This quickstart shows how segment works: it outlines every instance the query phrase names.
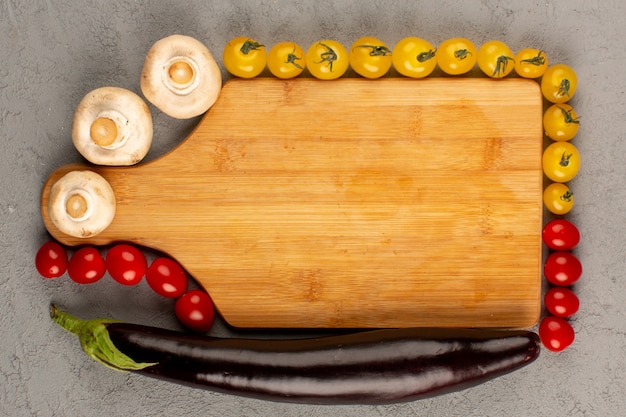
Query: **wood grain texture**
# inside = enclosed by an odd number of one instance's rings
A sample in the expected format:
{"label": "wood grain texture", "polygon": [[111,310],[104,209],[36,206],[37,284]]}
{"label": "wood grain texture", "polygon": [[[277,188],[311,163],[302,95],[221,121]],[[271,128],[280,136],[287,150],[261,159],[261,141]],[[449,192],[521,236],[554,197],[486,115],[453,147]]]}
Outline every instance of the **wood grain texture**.
{"label": "wood grain texture", "polygon": [[[54,237],[65,244],[106,244],[124,240],[157,249],[177,259],[212,296],[221,314],[231,325],[243,327],[394,327],[422,326],[525,327],[535,324],[540,310],[542,183],[542,98],[536,82],[519,79],[344,79],[328,82],[309,79],[260,79],[227,81],[217,102],[180,146],[157,160],[129,168],[68,165],[54,172],[44,186],[41,203],[43,222]],[[74,239],[56,230],[47,214],[47,194],[52,183],[67,171],[90,168],[108,178],[117,198],[117,217],[106,231],[91,239]]]}

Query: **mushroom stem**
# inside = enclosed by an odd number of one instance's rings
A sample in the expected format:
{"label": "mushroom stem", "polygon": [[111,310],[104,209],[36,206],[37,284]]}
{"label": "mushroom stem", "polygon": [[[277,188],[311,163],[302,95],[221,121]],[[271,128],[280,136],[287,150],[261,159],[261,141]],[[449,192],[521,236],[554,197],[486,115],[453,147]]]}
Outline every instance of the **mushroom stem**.
{"label": "mushroom stem", "polygon": [[84,191],[80,190],[75,190],[68,195],[65,203],[66,209],[67,214],[75,221],[79,221],[84,220],[88,218],[90,213],[90,199],[88,195]]}
{"label": "mushroom stem", "polygon": [[169,76],[173,83],[181,85],[186,85],[192,82],[195,76],[195,71],[191,64],[182,60],[179,60],[172,63],[169,68],[168,72]]}
{"label": "mushroom stem", "polygon": [[90,126],[90,136],[94,143],[102,147],[111,146],[117,140],[119,133],[118,134],[117,124],[111,119],[107,117],[97,117]]}
{"label": "mushroom stem", "polygon": [[193,92],[198,86],[200,81],[197,77],[198,71],[198,64],[191,58],[183,56],[175,56],[171,58],[164,64],[162,80],[166,87],[173,93],[180,96],[184,96]]}

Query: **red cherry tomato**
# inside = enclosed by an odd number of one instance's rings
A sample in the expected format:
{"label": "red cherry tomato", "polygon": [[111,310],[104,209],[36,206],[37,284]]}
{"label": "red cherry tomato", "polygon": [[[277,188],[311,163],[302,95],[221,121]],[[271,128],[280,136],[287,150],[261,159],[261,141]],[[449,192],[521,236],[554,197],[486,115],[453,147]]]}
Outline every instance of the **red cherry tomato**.
{"label": "red cherry tomato", "polygon": [[146,280],[149,286],[158,294],[164,297],[171,298],[177,298],[184,294],[187,289],[187,277],[182,267],[176,262],[168,258],[156,258],[151,264],[146,273]]}
{"label": "red cherry tomato", "polygon": [[42,277],[47,278],[56,278],[64,274],[67,269],[68,258],[65,249],[58,243],[54,241],[48,241],[41,246],[37,252],[35,261],[36,268]]}
{"label": "red cherry tomato", "polygon": [[569,286],[574,284],[579,279],[582,274],[582,265],[576,256],[570,252],[564,251],[556,251],[549,255],[544,265],[544,276],[552,284],[560,286]]}
{"label": "red cherry tomato", "polygon": [[194,331],[202,332],[206,332],[210,330],[214,321],[214,306],[212,301],[208,294],[200,290],[190,290],[175,301],[175,313],[177,317],[185,326]]}
{"label": "red cherry tomato", "polygon": [[114,280],[123,285],[131,286],[139,283],[145,274],[147,267],[147,262],[145,257],[139,249],[133,246],[126,244],[119,244],[109,249],[106,258],[106,267],[109,273]]}
{"label": "red cherry tomato", "polygon": [[101,279],[104,275],[106,271],[106,265],[104,260],[99,251],[93,247],[83,247],[75,252],[70,259],[68,265],[68,274],[73,281],[82,284],[86,284],[93,283]]}
{"label": "red cherry tomato", "polygon": [[551,249],[558,250],[571,250],[578,245],[580,238],[580,233],[577,227],[572,223],[564,219],[555,219],[546,224],[543,230],[542,235],[543,242]]}
{"label": "red cherry tomato", "polygon": [[575,337],[575,333],[570,323],[564,319],[559,317],[553,317],[549,316],[544,318],[541,322],[539,328],[539,334],[542,344],[548,349],[555,352],[560,352],[572,344]]}
{"label": "red cherry tomato", "polygon": [[554,287],[547,291],[544,297],[544,304],[546,308],[552,315],[563,318],[568,318],[577,312],[580,304],[579,299],[574,292],[567,288],[559,287]]}

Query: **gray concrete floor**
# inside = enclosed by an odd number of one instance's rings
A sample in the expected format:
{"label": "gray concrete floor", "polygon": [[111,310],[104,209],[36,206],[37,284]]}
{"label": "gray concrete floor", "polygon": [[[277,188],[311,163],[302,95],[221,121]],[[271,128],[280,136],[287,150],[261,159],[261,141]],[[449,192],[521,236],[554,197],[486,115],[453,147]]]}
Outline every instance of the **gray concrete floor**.
{"label": "gray concrete floor", "polygon": [[[228,416],[313,415],[372,416],[619,416],[626,410],[624,300],[626,295],[624,245],[626,218],[624,177],[626,60],[624,52],[626,3],[621,1],[556,0],[528,1],[455,0],[419,1],[203,1],[88,1],[49,0],[44,2],[7,0],[0,2],[0,143],[2,147],[0,170],[0,310],[0,416]],[[67,279],[41,280],[34,269],[34,253],[47,236],[39,215],[39,194],[44,180],[57,166],[82,160],[69,141],[73,108],[87,91],[107,84],[138,91],[138,78],[147,49],[155,40],[176,32],[191,35],[203,41],[219,57],[226,42],[234,36],[247,35],[271,43],[290,39],[304,46],[323,38],[333,38],[347,44],[363,34],[378,36],[392,45],[404,36],[420,36],[436,44],[450,37],[465,36],[479,44],[489,39],[503,40],[515,51],[525,47],[543,48],[553,63],[567,63],[576,70],[581,84],[572,103],[581,117],[581,129],[574,141],[583,156],[581,174],[571,183],[577,202],[569,218],[578,225],[584,238],[576,252],[584,266],[584,275],[575,288],[581,300],[581,310],[572,320],[578,336],[573,346],[558,355],[544,350],[539,360],[523,370],[469,390],[418,402],[380,407],[351,406],[335,407],[278,404],[200,391],[135,375],[112,372],[85,357],[76,341],[48,320],[48,306],[51,300],[85,316],[105,316],[167,327],[176,326],[170,303],[154,299],[146,285],[124,291],[107,279],[94,286],[75,286]],[[160,156],[184,137],[198,120],[176,121],[154,110],[155,140],[147,160]],[[218,325],[215,333],[227,332],[226,327]]]}

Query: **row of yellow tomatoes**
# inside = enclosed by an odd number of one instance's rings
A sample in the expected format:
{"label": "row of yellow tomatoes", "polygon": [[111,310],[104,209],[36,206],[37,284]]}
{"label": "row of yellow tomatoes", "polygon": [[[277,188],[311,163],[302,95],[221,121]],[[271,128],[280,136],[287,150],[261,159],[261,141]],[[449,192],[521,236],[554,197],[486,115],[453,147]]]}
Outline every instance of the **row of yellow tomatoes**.
{"label": "row of yellow tomatoes", "polygon": [[573,107],[566,103],[557,103],[548,107],[544,113],[543,122],[545,134],[552,142],[545,148],[542,158],[542,164],[544,173],[551,182],[544,190],[543,199],[545,207],[551,212],[557,215],[564,215],[570,212],[574,204],[574,195],[567,183],[573,179],[579,172],[581,164],[580,154],[576,146],[569,141],[578,133],[579,125],[579,119]]}
{"label": "row of yellow tomatoes", "polygon": [[265,45],[249,37],[237,37],[229,41],[223,51],[223,63],[228,72],[237,77],[252,78],[261,74],[267,67],[271,74],[282,79],[296,78],[306,70],[313,76],[324,81],[342,77],[350,67],[359,75],[366,78],[378,78],[387,74],[392,67],[402,76],[417,78],[427,77],[438,67],[447,75],[464,75],[477,65],[488,77],[503,78],[515,71],[520,77],[537,79],[541,77],[541,90],[547,100],[553,103],[564,103],[574,95],[577,85],[576,73],[569,67],[562,64],[548,66],[548,58],[541,49],[525,48],[514,54],[506,44],[497,40],[486,41],[478,49],[471,40],[464,38],[452,38],[444,41],[436,47],[426,40],[418,37],[408,37],[401,39],[392,49],[380,39],[368,35],[357,39],[348,50],[340,42],[330,39],[315,41],[306,51],[299,45],[293,42],[280,42],[267,49]]}

